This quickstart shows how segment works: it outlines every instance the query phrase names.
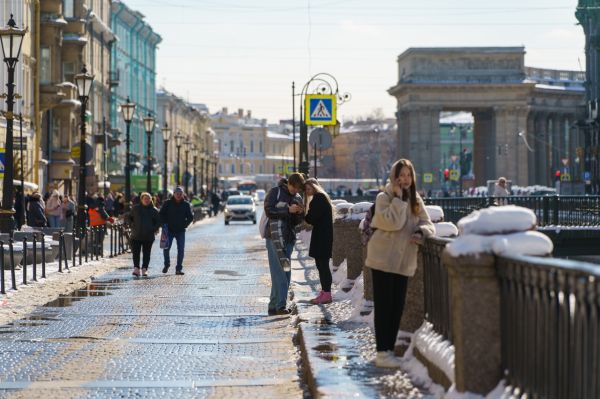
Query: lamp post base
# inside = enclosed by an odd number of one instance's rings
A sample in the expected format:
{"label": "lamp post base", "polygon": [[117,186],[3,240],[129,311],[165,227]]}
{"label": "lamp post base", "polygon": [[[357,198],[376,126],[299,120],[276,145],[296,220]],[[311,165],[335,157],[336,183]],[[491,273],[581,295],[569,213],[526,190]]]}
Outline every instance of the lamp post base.
{"label": "lamp post base", "polygon": [[0,232],[5,233],[12,234],[15,228],[15,220],[14,218],[15,210],[13,209],[8,210],[0,209]]}

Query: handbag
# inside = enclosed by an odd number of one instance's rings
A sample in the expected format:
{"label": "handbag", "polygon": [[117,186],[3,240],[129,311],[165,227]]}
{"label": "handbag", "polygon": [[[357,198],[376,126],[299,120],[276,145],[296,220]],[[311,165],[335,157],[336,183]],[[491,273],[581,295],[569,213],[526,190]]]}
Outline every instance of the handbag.
{"label": "handbag", "polygon": [[[265,211],[263,210],[260,221],[259,222],[259,232],[262,239],[266,239],[266,235],[267,227],[269,219],[267,216]],[[280,195],[280,189],[278,186],[278,190],[277,201],[279,201]],[[267,199],[266,197],[265,202],[267,202],[268,198]]]}
{"label": "handbag", "polygon": [[162,249],[166,249],[168,246],[169,240],[168,225],[166,224],[165,223],[162,227],[161,235],[160,240],[160,248]]}

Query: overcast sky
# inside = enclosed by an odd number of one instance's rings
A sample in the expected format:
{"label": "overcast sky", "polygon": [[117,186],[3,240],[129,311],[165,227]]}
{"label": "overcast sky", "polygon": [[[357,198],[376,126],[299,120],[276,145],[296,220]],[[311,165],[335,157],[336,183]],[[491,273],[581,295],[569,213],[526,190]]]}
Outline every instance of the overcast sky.
{"label": "overcast sky", "polygon": [[581,70],[585,64],[583,31],[574,17],[577,0],[428,0],[424,1],[388,0],[123,0],[132,8],[140,11],[163,40],[158,49],[158,85],[191,101],[206,103],[213,113],[226,105],[230,111],[240,108],[251,109],[254,116],[272,121],[292,117],[291,83],[301,86],[313,75],[319,72],[329,72],[337,78],[341,92],[351,92],[352,99],[338,110],[338,119],[350,119],[371,114],[375,108],[381,108],[386,116],[393,116],[396,101],[385,91],[397,82],[396,57],[409,47],[464,46],[526,46],[526,65],[547,68]]}

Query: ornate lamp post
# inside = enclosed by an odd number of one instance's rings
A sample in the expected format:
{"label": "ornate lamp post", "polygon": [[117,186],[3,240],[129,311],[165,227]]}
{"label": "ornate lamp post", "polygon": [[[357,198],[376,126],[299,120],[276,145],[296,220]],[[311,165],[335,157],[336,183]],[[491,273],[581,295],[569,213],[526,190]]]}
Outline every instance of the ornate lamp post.
{"label": "ornate lamp post", "polygon": [[128,210],[130,205],[131,199],[131,169],[130,138],[130,126],[135,112],[136,104],[131,102],[128,96],[125,104],[121,104],[121,108],[124,120],[126,124],[126,150],[125,173],[125,193],[126,207]]}
{"label": "ornate lamp post", "polygon": [[200,194],[202,195],[204,192],[204,186],[205,176],[207,169],[205,168],[205,164],[206,154],[204,150],[202,150],[200,154]]}
{"label": "ornate lamp post", "polygon": [[193,164],[193,176],[194,174],[193,183],[193,191],[194,195],[198,195],[197,184],[197,169],[198,151],[198,147],[195,145],[192,146]]}
{"label": "ornate lamp post", "polygon": [[[189,165],[189,153],[191,149],[192,143],[188,138],[184,144],[185,148],[185,166],[184,177],[185,193],[189,195],[188,191],[189,173],[188,169]],[[187,179],[186,177],[187,174]]]}
{"label": "ornate lamp post", "polygon": [[166,122],[165,122],[164,126],[161,130],[164,144],[164,156],[163,181],[164,199],[168,198],[167,197],[168,175],[168,142],[170,139],[171,134],[171,130]]}
{"label": "ornate lamp post", "polygon": [[0,210],[0,232],[12,234],[14,227],[13,193],[14,189],[13,180],[14,176],[13,163],[13,110],[15,94],[14,91],[14,78],[15,68],[20,54],[23,38],[27,30],[17,28],[12,14],[5,28],[0,30],[0,38],[4,61],[7,65],[8,73],[6,100],[7,107],[6,118],[6,128],[4,174],[3,187],[2,206]]}
{"label": "ornate lamp post", "polygon": [[180,151],[182,143],[183,137],[183,135],[179,131],[175,136],[176,145],[177,151],[177,170],[176,179],[177,185],[181,185],[181,162]]}
{"label": "ornate lamp post", "polygon": [[148,115],[144,119],[144,125],[147,136],[147,182],[146,189],[148,193],[152,194],[151,169],[152,171],[152,157],[151,153],[152,137],[155,125],[155,120],[149,112]]}
{"label": "ornate lamp post", "polygon": [[78,194],[78,212],[77,216],[81,234],[83,235],[86,227],[86,217],[87,205],[85,204],[86,182],[86,125],[85,120],[86,108],[91,88],[94,80],[94,76],[90,75],[84,65],[80,74],[75,75],[75,80],[79,99],[81,103],[80,112],[80,152],[79,171]]}

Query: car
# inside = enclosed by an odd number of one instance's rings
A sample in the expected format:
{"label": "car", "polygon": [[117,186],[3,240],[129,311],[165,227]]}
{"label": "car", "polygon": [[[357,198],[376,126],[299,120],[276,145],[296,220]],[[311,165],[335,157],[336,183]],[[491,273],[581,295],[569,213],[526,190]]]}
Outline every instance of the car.
{"label": "car", "polygon": [[266,191],[262,189],[257,189],[254,194],[256,200],[260,202],[264,201],[264,200],[266,196]]}
{"label": "car", "polygon": [[369,189],[365,191],[363,195],[366,197],[371,197],[373,198],[377,196],[380,191],[379,189]]}
{"label": "car", "polygon": [[256,216],[256,208],[254,200],[251,196],[243,195],[230,195],[227,200],[224,210],[224,221],[225,225],[229,225],[230,221],[252,221],[254,225],[257,223]]}

